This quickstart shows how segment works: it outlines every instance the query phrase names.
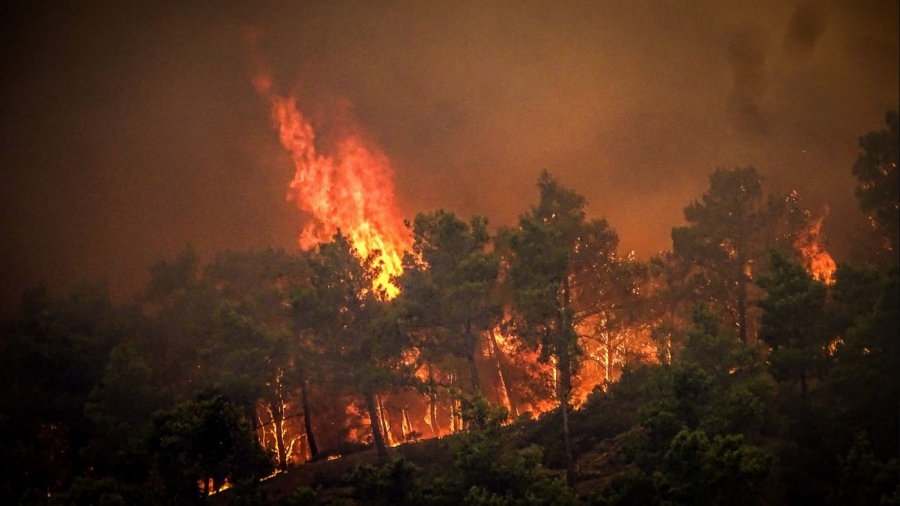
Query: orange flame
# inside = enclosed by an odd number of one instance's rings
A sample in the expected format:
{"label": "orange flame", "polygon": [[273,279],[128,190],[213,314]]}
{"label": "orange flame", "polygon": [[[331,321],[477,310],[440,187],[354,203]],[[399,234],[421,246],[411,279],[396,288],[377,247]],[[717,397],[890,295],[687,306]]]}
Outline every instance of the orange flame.
{"label": "orange flame", "polygon": [[305,249],[330,240],[338,230],[345,234],[363,258],[373,254],[383,269],[374,285],[385,290],[389,298],[394,296],[399,292],[390,279],[400,274],[402,253],[409,245],[409,239],[394,199],[393,171],[388,158],[377,149],[367,146],[359,135],[351,133],[336,142],[332,154],[321,154],[315,144],[315,130],[298,109],[294,97],[278,95],[272,91],[272,79],[266,72],[261,72],[252,80],[257,91],[270,102],[272,117],[283,147],[291,153],[296,170],[287,198],[295,201],[298,207],[313,218],[305,225],[299,238],[300,246]]}
{"label": "orange flame", "polygon": [[817,279],[827,284],[834,284],[834,274],[836,270],[836,263],[823,245],[824,241],[821,233],[821,229],[824,219],[829,214],[829,209],[826,205],[821,216],[812,222],[808,230],[799,237],[797,241],[797,246],[803,259],[808,272]]}
{"label": "orange flame", "polygon": [[[368,145],[358,133],[346,133],[326,148],[316,145],[316,130],[299,109],[296,97],[275,93],[273,77],[257,57],[254,64],[260,69],[252,79],[255,89],[269,104],[272,120],[282,145],[290,154],[296,170],[287,197],[312,219],[305,224],[299,237],[300,247],[307,249],[328,241],[340,229],[364,258],[374,254],[383,269],[375,285],[392,297],[399,292],[390,277],[400,275],[402,253],[409,248],[411,242],[394,200],[393,170],[387,157],[378,149]],[[385,399],[398,401],[392,404],[379,403],[378,411],[386,443],[396,445],[415,434],[443,435],[461,430],[459,415],[459,400],[454,392],[460,382],[452,366],[443,372],[439,367],[419,364],[419,350],[412,350],[401,359],[406,366],[415,368],[415,375],[424,383],[440,386],[427,398],[412,390],[387,394]],[[515,416],[526,413],[539,414],[556,408],[559,402],[552,393],[556,370],[552,363],[542,363],[536,350],[520,350],[515,336],[504,333],[498,328],[493,329],[486,344],[490,357],[479,356],[483,369],[491,368],[491,380],[497,382],[496,401],[506,406]],[[623,340],[606,342],[605,368],[583,368],[575,380],[571,400],[576,407],[583,404],[595,387],[610,380],[615,367],[624,364],[626,348]],[[361,424],[355,424],[347,431],[346,438],[351,441],[365,441],[370,437]],[[347,419],[362,420],[368,416],[352,401],[343,410]],[[294,444],[302,436],[284,437],[289,458],[295,457]],[[252,47],[261,34],[251,28],[245,34]],[[389,419],[391,410],[396,414],[399,408],[401,417],[393,427]],[[818,247],[818,229],[821,219],[812,236],[811,247]],[[519,385],[526,379],[536,379],[537,387]],[[263,427],[259,434],[265,444],[268,433]],[[823,251],[810,258],[831,257]],[[296,451],[305,455],[308,448]]]}

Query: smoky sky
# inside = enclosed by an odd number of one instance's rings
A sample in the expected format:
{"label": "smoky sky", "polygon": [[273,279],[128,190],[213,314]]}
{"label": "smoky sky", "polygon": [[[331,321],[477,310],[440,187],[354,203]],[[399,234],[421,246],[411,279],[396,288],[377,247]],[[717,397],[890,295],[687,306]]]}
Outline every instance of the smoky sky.
{"label": "smoky sky", "polygon": [[[253,55],[266,58],[280,92],[294,94],[325,139],[350,117],[393,162],[398,202],[406,219],[419,211],[447,208],[463,216],[485,214],[493,225],[511,224],[536,201],[535,179],[543,168],[586,197],[590,217],[605,217],[620,235],[620,248],[644,258],[669,247],[671,227],[682,223],[682,208],[703,192],[715,167],[756,166],[772,193],[796,189],[814,214],[830,206],[826,230],[838,255],[864,224],[853,196],[852,165],[859,135],[882,126],[885,112],[898,104],[898,4],[895,0],[798,2],[648,1],[483,2],[479,1],[161,2],[21,2],[5,11],[3,29],[0,229],[4,307],[14,304],[23,289],[38,283],[64,287],[83,279],[108,279],[114,295],[125,296],[142,286],[148,264],[191,243],[206,259],[220,250],[294,246],[304,218],[284,196],[294,171],[272,128],[267,106],[251,85]],[[261,34],[254,50],[245,41],[248,28]]]}

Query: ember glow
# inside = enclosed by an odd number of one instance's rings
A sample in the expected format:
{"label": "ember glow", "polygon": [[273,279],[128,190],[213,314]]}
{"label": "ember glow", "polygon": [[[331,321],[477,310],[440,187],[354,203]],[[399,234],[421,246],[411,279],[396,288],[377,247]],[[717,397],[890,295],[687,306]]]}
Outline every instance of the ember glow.
{"label": "ember glow", "polygon": [[347,236],[362,257],[375,256],[382,269],[376,284],[379,288],[384,289],[389,297],[394,297],[399,291],[391,282],[391,277],[400,275],[402,252],[409,247],[409,238],[394,199],[393,170],[387,157],[376,148],[367,145],[357,133],[347,134],[337,141],[327,155],[317,149],[315,129],[298,109],[296,97],[278,95],[272,91],[272,78],[263,72],[253,79],[258,92],[269,101],[274,125],[278,130],[281,143],[291,154],[296,171],[287,197],[312,218],[304,227],[299,239],[302,248],[307,249],[328,241],[339,230]]}

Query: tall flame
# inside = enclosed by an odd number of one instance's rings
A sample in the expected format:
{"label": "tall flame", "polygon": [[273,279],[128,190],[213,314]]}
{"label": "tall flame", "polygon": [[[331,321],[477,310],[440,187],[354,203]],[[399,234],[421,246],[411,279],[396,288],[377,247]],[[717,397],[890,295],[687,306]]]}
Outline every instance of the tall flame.
{"label": "tall flame", "polygon": [[[390,278],[401,273],[401,253],[410,247],[410,239],[394,200],[393,171],[389,160],[380,150],[368,145],[357,132],[346,132],[333,142],[323,143],[312,124],[298,107],[296,97],[277,93],[271,75],[259,57],[254,60],[257,71],[253,83],[257,91],[268,103],[273,123],[283,147],[290,153],[295,169],[287,197],[312,219],[303,226],[299,239],[300,247],[307,249],[328,241],[340,229],[364,258],[374,254],[382,266],[382,272],[375,284],[391,297],[399,293]],[[423,437],[444,435],[462,430],[459,393],[470,380],[458,372],[458,364],[432,364],[420,359],[420,350],[416,349],[405,354],[403,361],[428,388],[427,396],[412,388],[380,393],[377,399],[377,414],[386,443],[395,444]],[[506,406],[514,416],[547,412],[558,406],[554,391],[556,368],[541,360],[538,351],[522,349],[515,336],[498,327],[485,336],[477,353],[475,369],[491,402]],[[606,335],[602,342],[584,343],[589,359],[574,381],[571,402],[577,406],[585,402],[590,392],[614,379],[633,355],[655,356],[655,350],[648,351],[649,331],[618,336]],[[295,462],[302,461],[311,455],[296,419],[289,423],[286,416],[277,429],[274,415],[266,405],[259,405],[256,410],[260,416],[258,433],[264,446],[282,445],[286,459]],[[356,402],[350,402],[334,416],[352,421],[348,433],[339,436],[354,441],[366,441],[370,436],[359,421],[368,417]],[[249,28],[245,34],[252,48],[261,33]],[[286,402],[281,408],[282,414],[291,410]],[[817,227],[812,242],[818,247]],[[586,322],[584,332],[591,332]],[[262,420],[272,420],[271,426]]]}
{"label": "tall flame", "polygon": [[830,209],[826,206],[821,216],[810,224],[810,227],[798,238],[797,246],[804,261],[807,269],[810,274],[817,279],[825,283],[830,284],[834,283],[834,274],[836,270],[836,264],[832,257],[824,247],[824,242],[821,231],[822,224]]}
{"label": "tall flame", "polygon": [[364,258],[374,253],[383,269],[375,285],[384,289],[389,297],[395,296],[399,290],[391,283],[391,277],[400,274],[402,253],[409,245],[409,239],[394,199],[392,175],[393,171],[388,158],[375,148],[371,148],[355,133],[346,134],[336,142],[331,154],[320,153],[315,144],[316,137],[314,128],[298,109],[294,97],[276,94],[272,90],[272,79],[268,74],[260,73],[253,81],[258,92],[269,101],[274,124],[278,130],[281,143],[291,154],[296,171],[287,197],[313,218],[303,229],[299,239],[302,248],[307,249],[329,240],[340,229]]}

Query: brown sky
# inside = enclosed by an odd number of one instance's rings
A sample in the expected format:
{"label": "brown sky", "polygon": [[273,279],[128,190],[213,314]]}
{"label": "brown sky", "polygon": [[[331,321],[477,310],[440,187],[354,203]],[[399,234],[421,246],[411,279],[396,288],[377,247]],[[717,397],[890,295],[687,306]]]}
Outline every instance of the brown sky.
{"label": "brown sky", "polygon": [[839,253],[861,226],[850,173],[859,134],[882,127],[885,111],[898,105],[898,2],[894,0],[770,1],[594,1],[502,2],[436,1],[210,2],[20,2],[3,16],[0,230],[2,306],[11,307],[25,287],[41,282],[60,287],[82,279],[107,278],[118,296],[134,291],[146,278],[146,267],[160,255],[171,255],[190,241],[207,257],[220,250],[294,245],[303,217],[284,199],[293,171],[271,128],[266,107],[250,85],[249,55],[241,33],[250,25],[265,33],[260,45],[284,91],[298,93],[307,113],[327,129],[335,126],[327,105],[347,100],[358,123],[394,162],[399,203],[406,217],[442,206],[463,215],[484,214],[495,224],[508,224],[536,200],[536,175],[544,168],[587,197],[590,216],[607,218],[620,235],[622,248],[645,257],[670,246],[670,229],[681,222],[681,208],[705,191],[708,174],[718,167],[754,165],[766,176],[770,191],[798,190],[810,209],[831,205],[828,232]]}

